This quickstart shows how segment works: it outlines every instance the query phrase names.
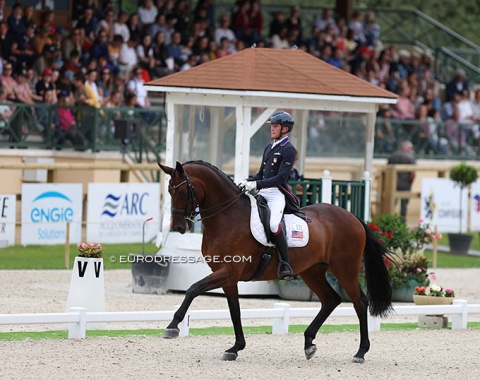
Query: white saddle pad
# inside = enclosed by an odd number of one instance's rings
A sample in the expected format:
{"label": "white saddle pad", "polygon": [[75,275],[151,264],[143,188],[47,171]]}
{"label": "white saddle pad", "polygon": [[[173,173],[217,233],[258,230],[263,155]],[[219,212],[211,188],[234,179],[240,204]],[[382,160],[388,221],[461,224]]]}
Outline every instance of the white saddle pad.
{"label": "white saddle pad", "polygon": [[[285,214],[284,216],[286,228],[288,247],[303,247],[309,242],[309,229],[306,221],[295,215],[289,214]],[[274,246],[274,244],[268,242],[264,227],[261,221],[258,210],[256,199],[252,195],[248,194],[251,202],[251,210],[250,227],[252,234],[258,242],[265,246]]]}

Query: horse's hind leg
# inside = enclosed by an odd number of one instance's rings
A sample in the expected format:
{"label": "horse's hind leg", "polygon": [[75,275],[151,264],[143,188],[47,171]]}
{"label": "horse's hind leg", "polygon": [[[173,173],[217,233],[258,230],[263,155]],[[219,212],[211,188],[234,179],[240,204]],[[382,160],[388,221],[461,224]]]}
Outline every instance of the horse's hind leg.
{"label": "horse's hind leg", "polygon": [[304,346],[305,354],[307,360],[312,358],[316,351],[316,346],[313,342],[318,331],[325,321],[333,311],[341,302],[341,298],[329,284],[325,276],[327,267],[320,264],[318,264],[299,274],[309,288],[317,295],[321,303],[320,311],[311,323],[307,328],[304,333],[305,342]]}
{"label": "horse's hind leg", "polygon": [[[351,300],[356,313],[359,320],[360,330],[360,345],[358,350],[353,359],[353,362],[358,363],[365,363],[364,355],[368,352],[370,347],[370,343],[368,333],[368,317],[367,313],[368,307],[368,299],[361,289],[359,284],[356,282],[348,281],[348,284],[342,285]],[[339,279],[339,280],[341,284],[341,280]]]}
{"label": "horse's hind leg", "polygon": [[229,287],[223,287],[226,296],[233,325],[235,334],[235,342],[234,346],[227,350],[225,352],[221,360],[226,360],[230,361],[236,359],[238,355],[238,351],[244,349],[246,345],[241,320],[240,304],[239,303],[238,289],[237,285]]}

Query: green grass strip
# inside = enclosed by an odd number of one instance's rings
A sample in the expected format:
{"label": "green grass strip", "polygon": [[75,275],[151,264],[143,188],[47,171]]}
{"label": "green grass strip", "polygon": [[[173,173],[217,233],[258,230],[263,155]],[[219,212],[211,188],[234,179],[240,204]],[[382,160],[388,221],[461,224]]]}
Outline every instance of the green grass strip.
{"label": "green grass strip", "polygon": [[[67,339],[68,335],[67,331],[55,330],[50,331],[34,332],[6,332],[0,333],[0,341],[40,340],[49,339]],[[103,337],[113,337],[155,336],[162,337],[166,329],[138,329],[136,330],[88,330],[86,335],[90,338]],[[195,336],[235,335],[232,327],[210,327],[208,328],[190,328],[190,335]],[[319,333],[359,332],[358,324],[344,324],[342,325],[323,325]],[[381,331],[409,331],[418,329],[417,323],[385,323],[381,325]],[[243,328],[245,335],[272,334],[272,326],[247,326]],[[294,334],[299,333],[303,333],[308,325],[291,325],[289,328],[289,333]],[[468,322],[467,329],[480,329],[480,322]]]}

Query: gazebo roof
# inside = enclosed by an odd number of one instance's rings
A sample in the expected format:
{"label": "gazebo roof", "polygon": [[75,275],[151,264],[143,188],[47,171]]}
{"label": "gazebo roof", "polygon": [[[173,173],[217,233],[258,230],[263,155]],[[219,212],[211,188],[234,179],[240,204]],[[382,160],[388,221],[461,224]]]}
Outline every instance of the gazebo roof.
{"label": "gazebo roof", "polygon": [[343,70],[338,69],[327,63],[302,50],[293,50],[262,48],[248,48],[237,53],[167,76],[151,81],[146,84],[148,90],[157,91],[163,87],[172,88],[195,88],[241,91],[282,92],[290,93],[370,98],[397,99],[397,95],[370,83]]}

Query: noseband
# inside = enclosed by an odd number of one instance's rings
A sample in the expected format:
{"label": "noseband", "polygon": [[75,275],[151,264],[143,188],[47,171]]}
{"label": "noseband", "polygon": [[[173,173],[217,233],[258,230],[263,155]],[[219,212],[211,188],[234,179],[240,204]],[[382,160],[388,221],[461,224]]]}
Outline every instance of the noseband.
{"label": "noseband", "polygon": [[[194,187],[186,171],[182,170],[185,176],[185,180],[178,184],[173,186],[169,184],[168,187],[172,194],[172,198],[175,193],[175,190],[182,186],[186,184],[188,187],[187,201],[187,205],[184,209],[180,209],[172,207],[172,214],[181,214],[184,218],[192,223],[196,222],[194,218],[200,214],[200,211],[195,211],[199,205],[198,197]],[[226,201],[216,205],[203,209],[203,212],[211,210],[220,207],[225,206],[217,211],[196,221],[199,221],[210,218],[222,212],[238,200],[245,193],[241,191],[236,195],[232,198]],[[190,211],[187,209],[190,202]]]}
{"label": "noseband", "polygon": [[[194,201],[199,199],[198,198],[194,187],[190,180],[188,174],[184,169],[185,180],[178,184],[174,186],[170,185],[170,183],[168,187],[172,194],[173,195],[177,189],[185,184],[189,185],[188,186],[187,205],[184,209],[172,208],[172,214],[182,214],[185,219],[193,223],[195,222],[194,218],[200,213],[195,211],[199,203]],[[188,207],[189,201],[192,209],[188,212]]]}

